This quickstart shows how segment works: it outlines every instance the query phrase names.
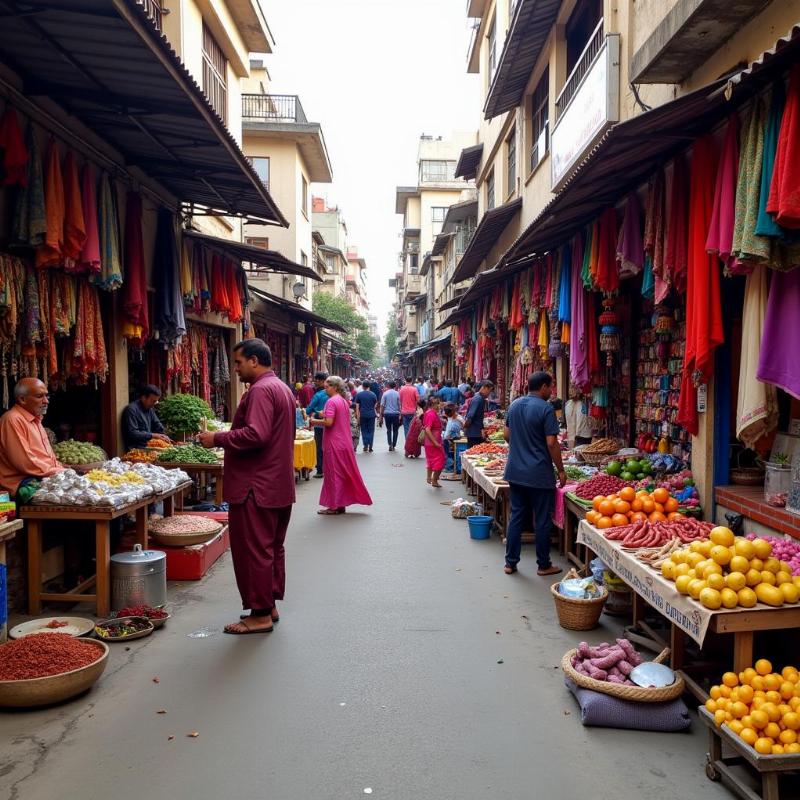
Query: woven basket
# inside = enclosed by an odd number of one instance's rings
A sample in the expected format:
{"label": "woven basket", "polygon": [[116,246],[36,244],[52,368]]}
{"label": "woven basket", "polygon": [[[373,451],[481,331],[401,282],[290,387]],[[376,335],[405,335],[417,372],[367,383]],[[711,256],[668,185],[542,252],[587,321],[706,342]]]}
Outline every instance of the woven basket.
{"label": "woven basket", "polygon": [[597,626],[605,603],[608,597],[608,593],[605,587],[601,587],[602,593],[600,597],[588,599],[577,599],[565,597],[558,592],[560,581],[551,585],[551,592],[553,596],[558,617],[559,623],[563,628],[571,630],[590,630]]}
{"label": "woven basket", "polygon": [[600,466],[604,461],[609,460],[616,456],[616,453],[605,453],[599,454],[587,453],[583,451],[577,451],[580,457],[587,464],[591,466]]}
{"label": "woven basket", "polygon": [[[675,682],[669,686],[653,688],[616,684],[597,680],[578,672],[572,667],[571,659],[577,653],[577,649],[572,649],[563,656],[561,666],[566,676],[580,687],[617,697],[621,699],[637,702],[648,702],[653,703],[674,700],[684,692],[685,686],[683,678],[677,672]],[[654,660],[654,663],[661,663],[666,660],[670,652],[669,648],[665,648]]]}

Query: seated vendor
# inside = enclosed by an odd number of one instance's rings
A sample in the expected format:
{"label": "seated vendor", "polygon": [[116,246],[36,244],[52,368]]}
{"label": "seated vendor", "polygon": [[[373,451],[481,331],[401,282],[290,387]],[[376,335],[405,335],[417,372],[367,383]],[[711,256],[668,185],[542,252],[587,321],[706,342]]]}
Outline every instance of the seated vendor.
{"label": "seated vendor", "polygon": [[123,441],[126,449],[145,447],[152,437],[169,442],[169,437],[164,434],[164,427],[155,412],[154,407],[158,402],[161,395],[160,389],[153,385],[146,385],[139,392],[138,399],[132,402],[123,410],[121,423]]}
{"label": "seated vendor", "polygon": [[[19,489],[32,482],[55,474],[66,469],[57,459],[42,422],[49,405],[49,396],[46,384],[35,378],[27,377],[20,380],[14,388],[15,405],[0,418],[0,488],[13,496],[17,495]],[[30,498],[24,497],[23,503]]]}

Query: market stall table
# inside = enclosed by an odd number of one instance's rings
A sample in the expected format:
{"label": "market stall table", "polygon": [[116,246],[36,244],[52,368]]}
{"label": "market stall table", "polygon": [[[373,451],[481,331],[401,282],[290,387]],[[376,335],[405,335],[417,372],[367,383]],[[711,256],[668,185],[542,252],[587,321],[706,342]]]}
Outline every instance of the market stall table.
{"label": "market stall table", "polygon": [[[29,614],[40,614],[43,601],[74,602],[95,601],[97,616],[106,617],[110,611],[110,521],[132,512],[136,514],[136,531],[135,542],[141,544],[144,550],[148,545],[148,535],[147,530],[149,505],[160,501],[164,503],[164,516],[171,516],[175,510],[175,499],[180,498],[192,485],[192,481],[187,481],[173,489],[144,498],[136,502],[118,507],[52,505],[45,504],[23,506],[18,511],[19,517],[27,523],[28,559],[28,578]],[[95,541],[96,575],[82,582],[71,591],[62,593],[46,593],[42,591],[41,576],[42,542],[42,523],[46,521],[67,521],[80,520],[95,522]],[[94,587],[94,594],[86,592]]]}
{"label": "market stall table", "polygon": [[310,478],[311,471],[317,466],[316,447],[316,443],[314,438],[309,439],[295,439],[294,446],[294,469],[298,476],[302,476],[307,482]]}
{"label": "market stall table", "polygon": [[564,515],[563,542],[561,551],[572,564],[579,568],[583,568],[588,561],[585,550],[578,540],[578,526],[591,506],[585,506],[570,494],[566,494],[564,500]]}
{"label": "market stall table", "polygon": [[6,641],[7,635],[7,612],[6,601],[7,591],[6,582],[7,578],[6,569],[6,543],[15,537],[17,531],[22,528],[23,522],[17,519],[0,524],[0,603],[3,603],[0,607],[0,642]]}
{"label": "market stall table", "polygon": [[495,511],[495,519],[504,537],[508,522],[510,510],[510,491],[508,483],[502,479],[502,475],[490,475],[469,456],[463,456],[462,461],[462,476],[469,492],[476,495],[487,513],[491,510]]}
{"label": "market stall table", "polygon": [[[207,485],[208,478],[215,477],[215,483],[214,502],[217,507],[222,504],[224,496],[224,484],[223,477],[224,471],[222,462],[214,463],[199,463],[156,462],[155,465],[166,469],[181,469],[184,471],[197,482],[198,488]],[[182,508],[182,497],[179,501]]]}
{"label": "market stall table", "polygon": [[[677,591],[674,584],[655,570],[636,559],[632,553],[622,549],[620,543],[608,540],[602,532],[583,520],[579,525],[577,542],[586,546],[586,567],[590,558],[590,552],[595,554],[648,605],[667,619],[670,624],[671,667],[681,672],[689,689],[703,702],[708,694],[684,671],[685,637],[689,636],[702,648],[707,632],[733,635],[733,671],[738,673],[753,664],[754,633],[760,631],[790,629],[800,627],[800,605],[787,605],[777,608],[760,603],[752,608],[744,608],[711,610]],[[634,623],[640,612],[634,611]]]}

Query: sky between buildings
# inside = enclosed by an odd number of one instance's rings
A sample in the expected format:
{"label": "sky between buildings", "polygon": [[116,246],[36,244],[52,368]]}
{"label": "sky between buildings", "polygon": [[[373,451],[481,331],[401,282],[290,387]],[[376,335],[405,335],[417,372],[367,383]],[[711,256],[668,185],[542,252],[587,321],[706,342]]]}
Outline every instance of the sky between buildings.
{"label": "sky between buildings", "polygon": [[448,136],[454,130],[476,130],[479,122],[478,77],[465,72],[469,34],[465,0],[260,0],[276,42],[275,53],[265,59],[272,78],[271,92],[299,95],[309,121],[321,122],[333,167],[334,182],[330,185],[313,185],[312,190],[343,210],[351,241],[367,261],[369,310],[377,316],[381,336],[395,295],[387,280],[396,273],[401,218],[395,215],[395,186],[417,184],[416,156],[420,134]]}

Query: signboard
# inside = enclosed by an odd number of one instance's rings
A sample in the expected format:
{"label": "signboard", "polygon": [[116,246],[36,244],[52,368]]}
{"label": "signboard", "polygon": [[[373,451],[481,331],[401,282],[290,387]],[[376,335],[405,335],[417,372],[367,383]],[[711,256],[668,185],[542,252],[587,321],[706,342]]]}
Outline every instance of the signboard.
{"label": "signboard", "polygon": [[619,120],[619,35],[608,35],[597,55],[584,76],[578,88],[553,129],[551,140],[551,169],[552,185],[554,192],[567,176],[569,170],[595,142],[608,125]]}

